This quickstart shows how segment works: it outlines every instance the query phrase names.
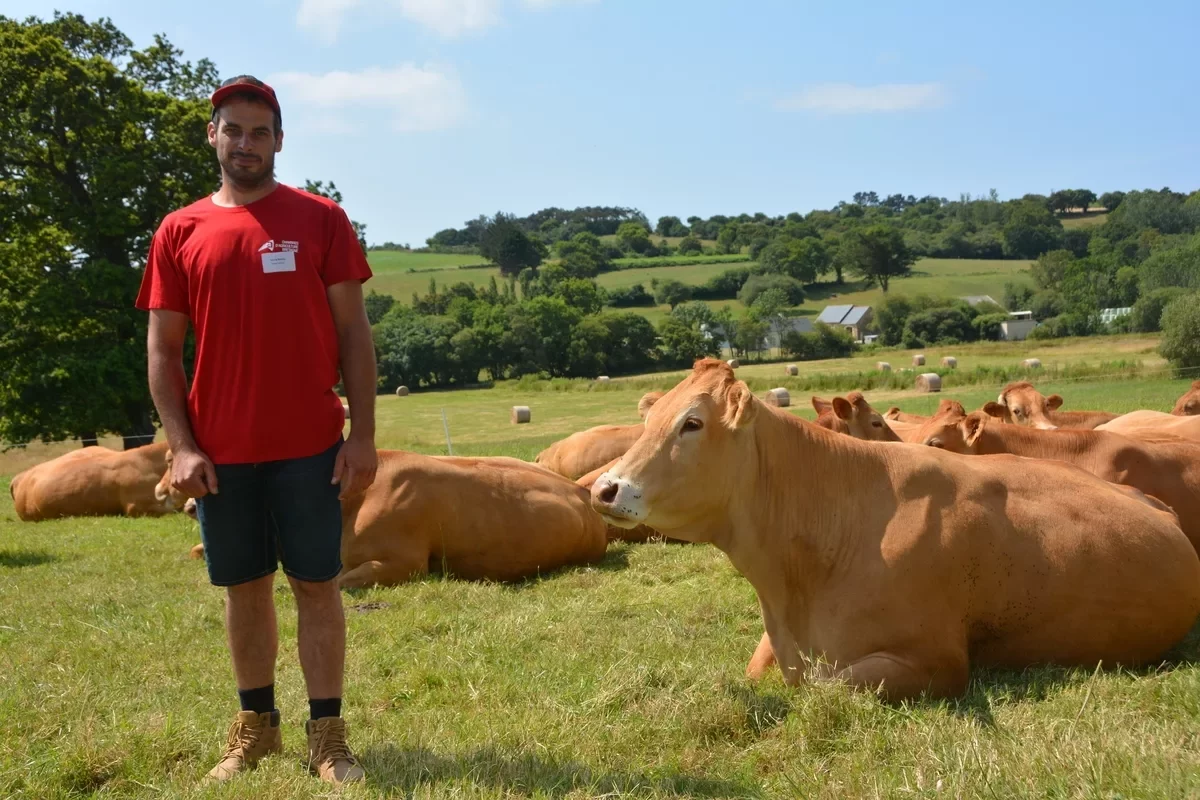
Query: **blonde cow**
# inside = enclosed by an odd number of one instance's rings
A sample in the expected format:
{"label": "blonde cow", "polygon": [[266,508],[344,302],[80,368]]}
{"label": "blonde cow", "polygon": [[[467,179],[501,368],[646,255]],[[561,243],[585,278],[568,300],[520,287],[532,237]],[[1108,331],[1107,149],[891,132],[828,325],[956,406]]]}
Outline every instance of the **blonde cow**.
{"label": "blonde cow", "polygon": [[179,511],[183,503],[176,504],[168,497],[157,497],[156,487],[166,468],[167,443],[161,442],[122,451],[96,446],[81,448],[21,472],[12,479],[10,489],[17,515],[24,521],[38,521],[62,517],[116,515],[136,516],[159,516]]}
{"label": "blonde cow", "polygon": [[1123,415],[1111,421],[1099,426],[1095,430],[1121,434],[1135,438],[1150,439],[1166,436],[1173,436],[1200,442],[1200,416],[1180,416],[1152,410],[1137,410]]}
{"label": "blonde cow", "polygon": [[1185,394],[1180,397],[1171,413],[1177,416],[1195,416],[1200,415],[1200,380],[1196,380]]}
{"label": "blonde cow", "polygon": [[1093,429],[1118,417],[1118,414],[1104,411],[1059,411],[1064,399],[1059,395],[1053,394],[1048,397],[1042,395],[1028,381],[1009,383],[1002,391],[997,402],[986,404],[983,409],[987,413],[1009,423],[1048,430],[1060,428],[1069,429]]}
{"label": "blonde cow", "polygon": [[769,645],[789,685],[800,682],[810,667],[814,676],[840,679],[897,700],[921,695],[956,696],[965,690],[971,665],[1133,665],[1156,661],[1188,632],[1200,612],[1200,561],[1170,512],[1140,494],[1065,465],[1011,458],[971,459],[919,445],[897,443],[885,447],[834,434],[762,402],[720,361],[706,360],[659,402],[640,440],[592,486],[592,504],[612,524],[629,527],[646,524],[669,536],[718,545],[753,586],[759,598]]}
{"label": "blonde cow", "polygon": [[[343,500],[340,586],[347,589],[402,583],[431,572],[445,572],[462,579],[505,581],[519,580],[570,565],[596,562],[603,558],[607,546],[606,523],[589,507],[588,492],[565,478],[518,459],[444,457],[380,450],[376,480],[364,494]],[[192,557],[203,558],[203,544],[192,547]]]}
{"label": "blonde cow", "polygon": [[[991,455],[1004,454],[1073,465],[1107,481],[1132,487],[1165,503],[1179,516],[1181,527],[1196,549],[1200,552],[1200,444],[1175,437],[1163,437],[1147,440],[1099,430],[1041,430],[999,423],[982,412],[966,414],[958,407],[945,409],[922,429],[921,440],[931,447],[968,455]],[[1065,493],[1061,486],[1049,481],[1045,487],[1045,494],[1057,502]]]}

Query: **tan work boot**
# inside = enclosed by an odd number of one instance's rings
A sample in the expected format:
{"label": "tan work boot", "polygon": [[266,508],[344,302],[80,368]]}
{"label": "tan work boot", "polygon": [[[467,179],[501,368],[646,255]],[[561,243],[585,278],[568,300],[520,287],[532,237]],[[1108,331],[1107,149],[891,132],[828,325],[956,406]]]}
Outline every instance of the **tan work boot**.
{"label": "tan work boot", "polygon": [[326,717],[316,720],[306,721],[306,731],[308,736],[309,768],[323,780],[336,785],[349,782],[362,781],[366,775],[351,752],[346,741],[346,728],[344,720],[339,717]]}
{"label": "tan work boot", "polygon": [[227,780],[243,770],[252,767],[263,757],[269,754],[282,752],[282,743],[279,710],[260,714],[252,711],[239,712],[228,733],[227,745],[221,760],[208,774],[206,780],[216,782]]}

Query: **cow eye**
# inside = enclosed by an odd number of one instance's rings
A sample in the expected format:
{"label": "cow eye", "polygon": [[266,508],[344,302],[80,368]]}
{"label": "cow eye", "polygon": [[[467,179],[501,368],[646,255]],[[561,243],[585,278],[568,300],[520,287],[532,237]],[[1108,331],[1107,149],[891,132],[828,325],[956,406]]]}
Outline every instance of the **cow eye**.
{"label": "cow eye", "polygon": [[882,421],[877,420],[873,420],[875,421],[872,421],[872,425],[876,428],[881,428],[884,426],[883,425]]}
{"label": "cow eye", "polygon": [[1020,409],[1015,407],[1012,411],[1013,415],[1017,417],[1024,417],[1024,412]]}
{"label": "cow eye", "polygon": [[685,421],[680,432],[685,433],[699,431],[704,427],[703,421],[695,417],[688,417]]}

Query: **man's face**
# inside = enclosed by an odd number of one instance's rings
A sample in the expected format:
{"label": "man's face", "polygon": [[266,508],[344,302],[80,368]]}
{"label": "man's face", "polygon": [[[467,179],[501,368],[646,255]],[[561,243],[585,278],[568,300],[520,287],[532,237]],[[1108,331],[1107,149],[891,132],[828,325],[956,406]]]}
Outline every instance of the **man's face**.
{"label": "man's face", "polygon": [[217,112],[217,124],[210,122],[208,128],[209,143],[215,148],[219,162],[225,174],[240,187],[253,188],[270,180],[274,174],[274,155],[282,149],[283,133],[275,134],[273,110],[265,104],[235,97],[221,105]]}

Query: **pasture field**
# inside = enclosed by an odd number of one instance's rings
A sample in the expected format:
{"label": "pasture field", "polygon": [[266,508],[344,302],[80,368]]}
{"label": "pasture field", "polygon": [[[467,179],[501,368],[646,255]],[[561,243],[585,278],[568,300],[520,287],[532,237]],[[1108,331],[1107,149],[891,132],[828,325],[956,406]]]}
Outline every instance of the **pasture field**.
{"label": "pasture field", "polygon": [[1091,210],[1085,214],[1081,212],[1071,214],[1061,218],[1061,222],[1064,228],[1088,227],[1101,224],[1106,221],[1108,214],[1107,210]]}
{"label": "pasture field", "polygon": [[[1159,666],[1133,671],[1042,668],[1025,671],[977,671],[963,700],[890,706],[835,685],[784,686],[777,673],[755,685],[741,677],[762,630],[754,592],[711,545],[611,544],[605,561],[512,585],[468,583],[437,576],[399,587],[344,593],[349,629],[345,716],[369,781],[340,793],[346,797],[478,798],[707,797],[1195,797],[1200,791],[1200,629]],[[281,638],[278,694],[286,751],[225,788],[195,786],[218,756],[237,701],[224,643],[222,595],[187,551],[199,538],[195,523],[181,515],[156,520],[74,519],[35,524],[17,522],[5,486],[16,471],[67,446],[0,453],[0,798],[327,796],[303,766],[305,699],[295,647],[295,608],[288,590],[278,588]],[[566,433],[600,423],[636,422],[642,378],[591,391],[533,391],[514,382],[491,389],[379,397],[378,446],[444,454],[441,412],[445,408],[456,454],[503,454],[527,458]],[[1147,372],[1138,378],[1038,382],[1044,393],[1061,392],[1068,408],[1169,409],[1190,381],[1171,378],[1143,353],[1150,338],[1086,340],[1031,351],[1047,364],[1144,358]],[[1001,387],[978,386],[936,395],[869,392],[874,405],[928,413],[945,395],[976,409]],[[972,352],[956,347],[961,369],[990,358],[1019,359],[1031,346],[1023,343]],[[533,424],[512,426],[507,409],[518,402],[533,407]],[[782,364],[743,367],[743,376],[782,374]],[[806,398],[792,397],[801,416],[813,417]],[[672,375],[647,376],[671,385]]]}

